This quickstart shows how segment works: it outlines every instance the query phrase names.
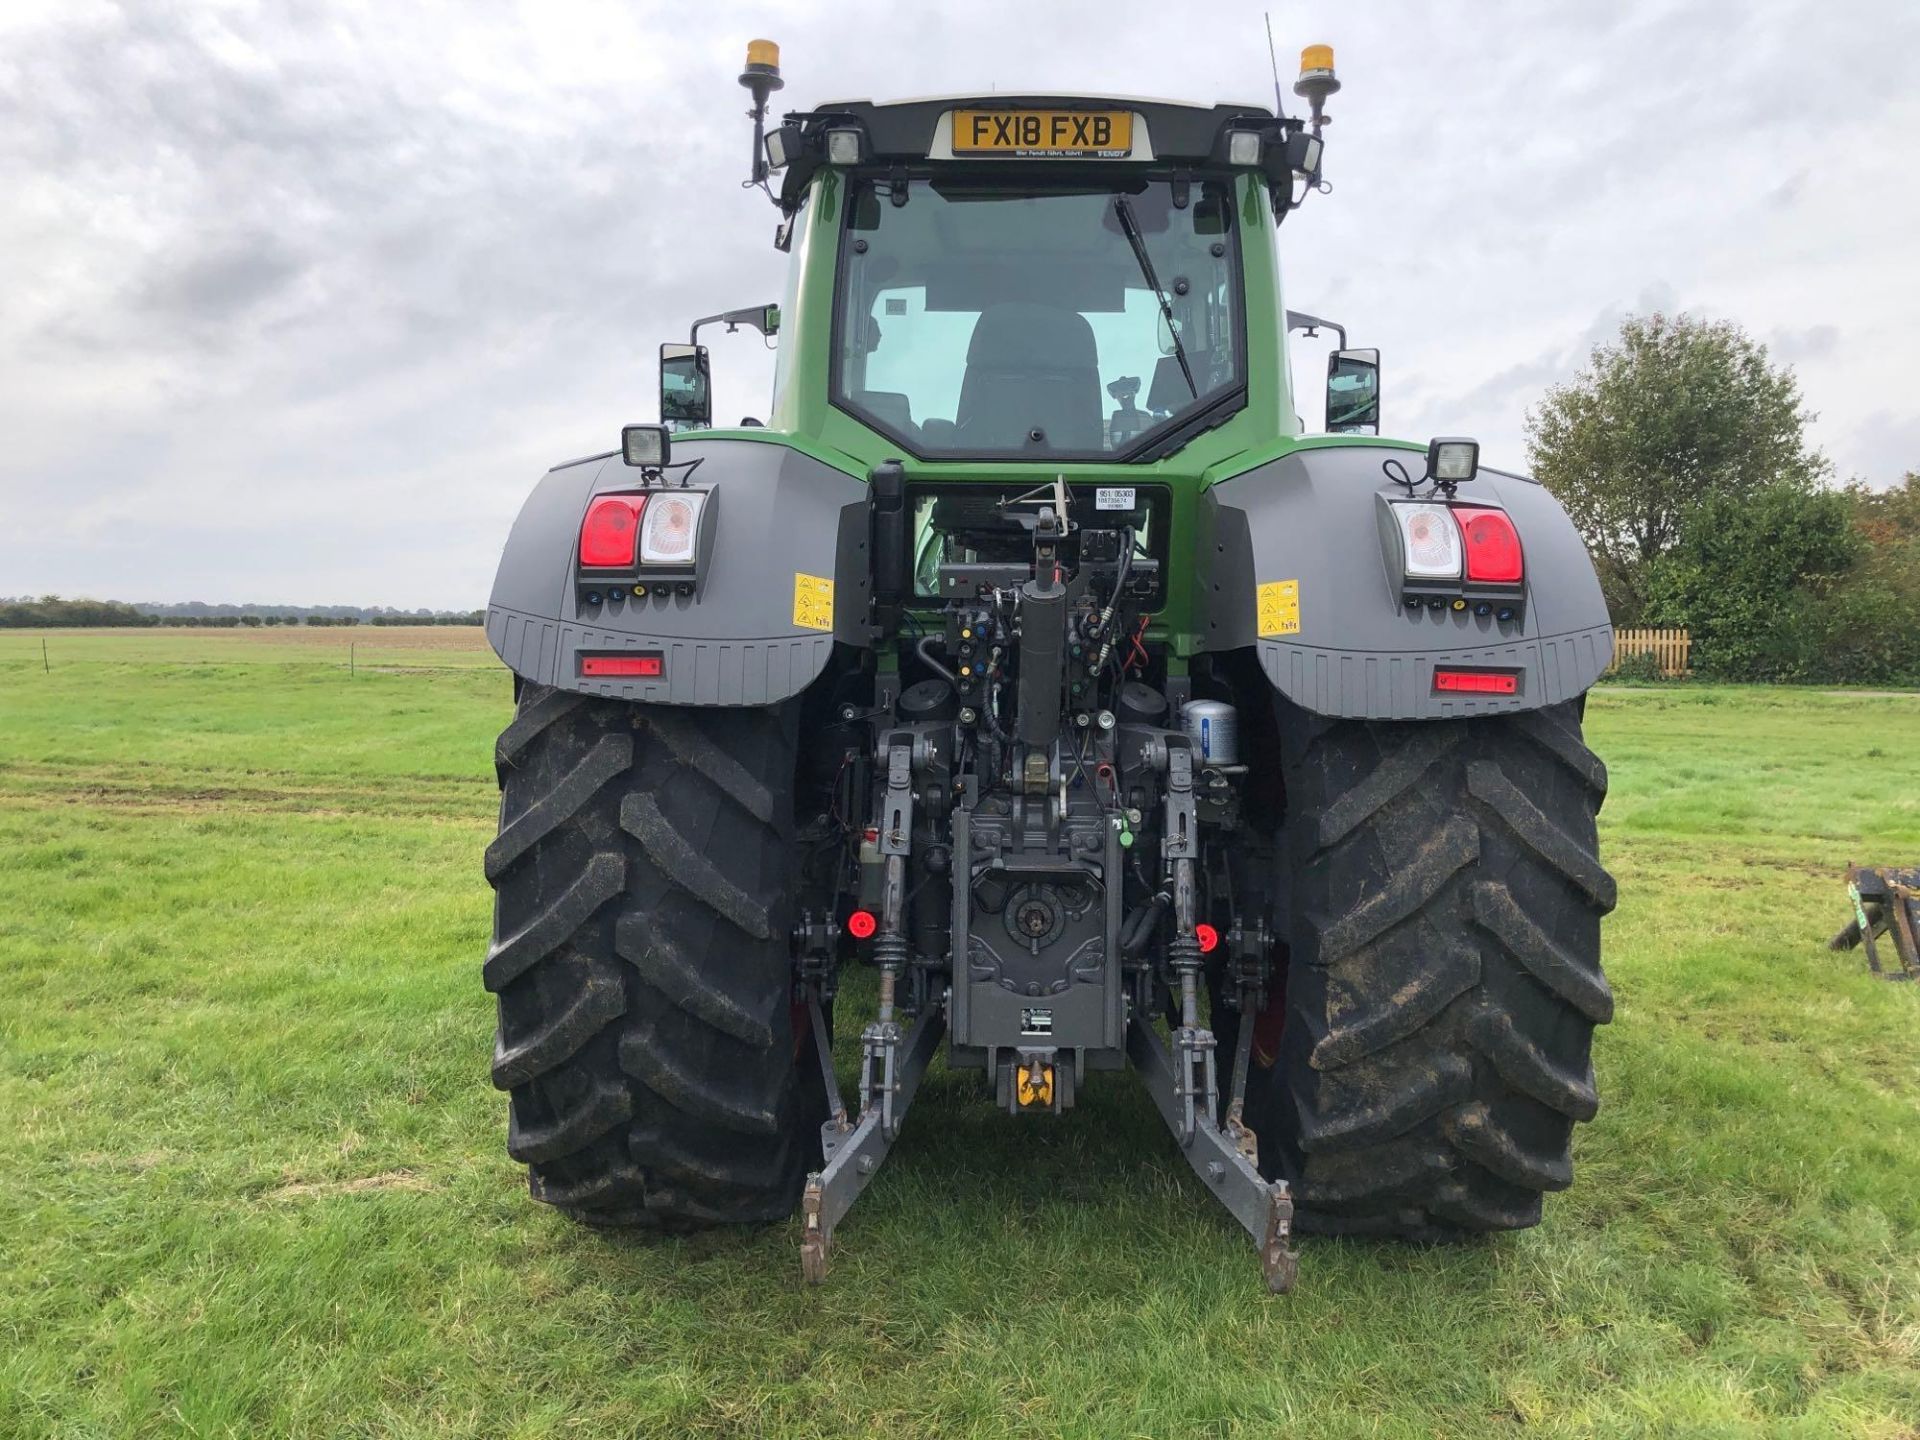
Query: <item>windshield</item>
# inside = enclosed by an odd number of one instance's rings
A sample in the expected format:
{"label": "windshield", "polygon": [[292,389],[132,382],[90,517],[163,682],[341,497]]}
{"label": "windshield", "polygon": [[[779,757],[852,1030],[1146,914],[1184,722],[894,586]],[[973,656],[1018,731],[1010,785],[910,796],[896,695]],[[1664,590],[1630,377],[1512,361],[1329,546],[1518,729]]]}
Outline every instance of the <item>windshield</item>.
{"label": "windshield", "polygon": [[1198,413],[1230,404],[1243,385],[1241,311],[1229,190],[1218,182],[1193,182],[1180,208],[1171,181],[1137,178],[1086,188],[1009,189],[1001,181],[858,181],[853,188],[838,283],[833,386],[835,402],[924,456],[1121,456],[1141,450]]}

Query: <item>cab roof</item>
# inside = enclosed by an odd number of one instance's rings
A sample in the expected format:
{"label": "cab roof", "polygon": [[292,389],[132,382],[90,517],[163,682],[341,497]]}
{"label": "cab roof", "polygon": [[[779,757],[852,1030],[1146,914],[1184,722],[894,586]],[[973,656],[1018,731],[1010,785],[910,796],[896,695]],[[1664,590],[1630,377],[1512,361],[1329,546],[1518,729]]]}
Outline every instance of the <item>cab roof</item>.
{"label": "cab roof", "polygon": [[1213,153],[1222,128],[1233,120],[1271,121],[1276,117],[1271,107],[1249,103],[1216,103],[1211,105],[1120,95],[1092,95],[1064,92],[1030,93],[989,92],[912,98],[883,102],[862,99],[839,102],[788,115],[788,123],[801,124],[835,118],[854,119],[865,129],[873,156],[927,158],[933,149],[940,118],[957,109],[1005,110],[1048,109],[1073,111],[1130,110],[1144,119],[1155,159],[1203,160]]}

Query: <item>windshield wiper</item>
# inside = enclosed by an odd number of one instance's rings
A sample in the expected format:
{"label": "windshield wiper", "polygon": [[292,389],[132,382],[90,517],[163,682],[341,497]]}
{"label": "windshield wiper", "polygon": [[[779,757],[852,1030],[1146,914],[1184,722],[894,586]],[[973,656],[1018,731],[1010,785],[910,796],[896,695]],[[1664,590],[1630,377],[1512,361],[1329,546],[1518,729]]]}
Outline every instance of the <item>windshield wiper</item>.
{"label": "windshield wiper", "polygon": [[1158,280],[1140,230],[1125,193],[1117,193],[1115,199],[1115,213],[1145,279],[1154,293],[1174,346],[1174,355],[1193,398],[1198,399],[1197,388],[1166,293]]}

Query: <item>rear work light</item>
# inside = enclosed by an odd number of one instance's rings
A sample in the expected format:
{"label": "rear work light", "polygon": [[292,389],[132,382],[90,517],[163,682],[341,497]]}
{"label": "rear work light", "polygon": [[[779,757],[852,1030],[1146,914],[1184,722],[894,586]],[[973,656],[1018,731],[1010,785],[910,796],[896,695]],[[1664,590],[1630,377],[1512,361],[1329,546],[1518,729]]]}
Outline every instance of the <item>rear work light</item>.
{"label": "rear work light", "polygon": [[664,675],[663,656],[657,653],[611,655],[586,655],[579,659],[581,677],[615,678],[620,677],[659,678]]}
{"label": "rear work light", "polygon": [[1435,669],[1433,683],[1435,692],[1504,695],[1517,695],[1518,671]]}
{"label": "rear work light", "polygon": [[582,523],[580,538],[580,563],[583,568],[631,570],[635,564],[640,531],[640,520],[648,498],[644,495],[602,495],[592,502]]}
{"label": "rear work light", "polygon": [[1524,570],[1520,540],[1510,517],[1503,510],[1455,505],[1451,511],[1464,539],[1466,579],[1471,583],[1514,584],[1522,581]]}

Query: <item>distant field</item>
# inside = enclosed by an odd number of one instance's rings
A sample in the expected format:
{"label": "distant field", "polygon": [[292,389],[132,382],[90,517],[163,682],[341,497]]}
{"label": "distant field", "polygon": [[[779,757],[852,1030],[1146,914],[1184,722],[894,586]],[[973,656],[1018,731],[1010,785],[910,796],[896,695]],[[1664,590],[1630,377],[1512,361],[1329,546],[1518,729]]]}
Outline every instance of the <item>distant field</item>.
{"label": "distant field", "polygon": [[844,1226],[828,1286],[801,1288],[794,1226],[660,1242],[593,1235],[532,1204],[504,1151],[505,1101],[486,1084],[493,1006],[478,984],[490,910],[479,858],[494,829],[491,739],[508,714],[509,685],[475,630],[66,631],[16,632],[0,632],[0,1363],[0,1436],[1279,1436],[1676,1435],[1920,1437],[1920,988],[1886,984],[1823,945],[1846,917],[1841,872],[1849,859],[1920,863],[1920,698],[1701,687],[1597,691],[1589,728],[1614,777],[1602,838],[1623,899],[1606,932],[1619,1016],[1596,1045],[1603,1110],[1576,1140],[1576,1183],[1535,1231],[1453,1250],[1308,1241],[1297,1295],[1265,1297],[1249,1244],[1200,1192],[1131,1076],[1102,1081],[1064,1121],[1017,1125],[994,1113],[972,1079],[935,1070],[890,1166]]}
{"label": "distant field", "polygon": [[0,630],[0,667],[13,660],[40,664],[44,646],[47,663],[54,666],[129,663],[193,663],[210,662],[307,664],[370,665],[496,665],[480,626],[362,626],[294,626],[217,628],[185,627]]}

